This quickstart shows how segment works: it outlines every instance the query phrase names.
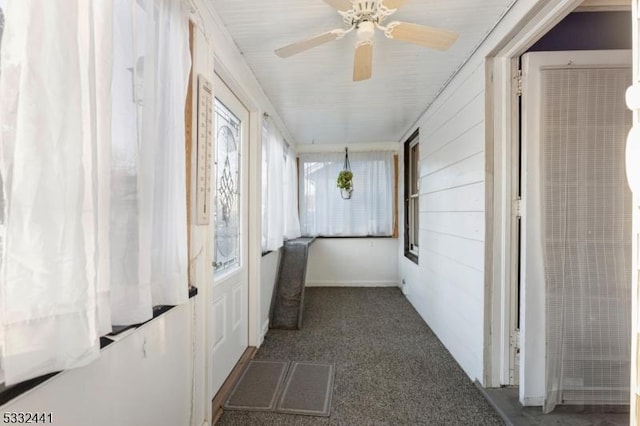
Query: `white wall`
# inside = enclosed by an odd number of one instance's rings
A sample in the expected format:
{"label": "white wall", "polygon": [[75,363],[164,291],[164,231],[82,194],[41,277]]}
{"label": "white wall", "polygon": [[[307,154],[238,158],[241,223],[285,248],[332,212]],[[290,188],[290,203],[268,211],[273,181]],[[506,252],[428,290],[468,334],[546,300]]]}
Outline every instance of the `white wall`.
{"label": "white wall", "polygon": [[484,64],[480,60],[464,77],[455,79],[451,88],[443,93],[435,104],[422,116],[417,125],[420,129],[420,206],[419,267],[403,258],[401,278],[407,282],[405,290],[410,301],[472,379],[481,378],[483,369],[484,279],[484,85],[485,78]]}
{"label": "white wall", "polygon": [[275,282],[277,277],[280,255],[280,248],[279,250],[273,251],[262,257],[261,264],[261,312],[262,334],[264,335],[268,331],[269,321],[269,314]]}
{"label": "white wall", "polygon": [[194,376],[191,343],[194,330],[193,323],[193,311],[195,302],[192,298],[190,303],[176,307],[102,350],[100,358],[95,362],[87,366],[64,372],[1,407],[2,412],[52,413],[52,424],[70,426],[128,426],[151,425],[158,426],[201,425],[203,421],[190,423],[191,403]]}
{"label": "white wall", "polygon": [[373,286],[398,286],[398,239],[390,238],[318,238],[311,244],[308,260],[306,278],[306,286],[350,286],[354,287]]}
{"label": "white wall", "polygon": [[487,78],[485,59],[497,46],[502,45],[524,24],[526,17],[546,4],[560,8],[573,1],[550,2],[538,0],[520,0],[515,2],[482,44],[412,127],[406,133],[403,141],[419,127],[420,133],[421,176],[420,183],[420,251],[419,266],[403,258],[403,241],[399,243],[400,279],[405,279],[407,283],[405,290],[410,301],[470,377],[484,383],[488,359],[485,359],[486,331],[490,321],[490,311],[485,309],[485,294],[490,294],[489,283],[485,283],[485,192],[493,177],[492,170],[486,170],[485,147],[494,144],[488,137],[485,105],[488,101],[485,91]]}

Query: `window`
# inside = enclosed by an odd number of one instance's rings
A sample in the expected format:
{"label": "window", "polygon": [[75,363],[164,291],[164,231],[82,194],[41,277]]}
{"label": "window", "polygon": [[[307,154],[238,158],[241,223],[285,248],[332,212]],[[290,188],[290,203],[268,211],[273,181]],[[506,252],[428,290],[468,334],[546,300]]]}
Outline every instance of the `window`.
{"label": "window", "polygon": [[[37,376],[90,363],[101,354],[98,336],[111,332],[114,325],[138,324],[154,317],[153,305],[177,305],[188,300],[184,108],[190,64],[188,44],[188,17],[182,13],[180,0],[157,2],[93,2],[91,14],[84,0],[68,0],[64,9],[50,2],[13,2],[5,22],[7,30],[2,39],[2,71],[0,75],[0,126],[3,138],[0,158],[3,174],[3,241],[1,289],[2,305],[12,307],[1,312],[0,333],[5,380],[9,386]],[[65,52],[65,63],[40,53],[44,50]],[[16,99],[20,99],[20,108],[13,108]]]}
{"label": "window", "polygon": [[405,199],[405,234],[404,236],[405,256],[414,262],[418,264],[419,244],[419,189],[420,167],[419,144],[419,132],[417,129],[405,143],[404,151]]}
{"label": "window", "polygon": [[241,180],[242,132],[241,120],[221,102],[216,98],[214,104],[216,133],[216,142],[215,159],[216,169],[215,208],[216,214],[214,220],[215,227],[214,278],[216,278],[221,274],[232,270],[240,266],[241,208],[241,194],[242,188],[239,182]]}
{"label": "window", "polygon": [[351,199],[343,200],[336,185],[336,179],[344,164],[344,153],[324,153],[304,154],[300,155],[300,223],[303,236],[391,236],[393,232],[393,215],[394,165],[392,152],[349,152],[351,169],[353,173],[353,191]]}

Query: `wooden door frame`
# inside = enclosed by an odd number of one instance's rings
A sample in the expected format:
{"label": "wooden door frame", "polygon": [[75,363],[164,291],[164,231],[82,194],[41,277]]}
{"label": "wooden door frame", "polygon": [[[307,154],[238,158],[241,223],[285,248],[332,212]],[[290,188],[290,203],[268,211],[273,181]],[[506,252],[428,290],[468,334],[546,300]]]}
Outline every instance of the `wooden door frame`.
{"label": "wooden door frame", "polygon": [[517,173],[514,169],[518,167],[518,153],[513,145],[519,132],[519,117],[517,99],[514,95],[514,85],[517,81],[515,62],[523,53],[580,4],[581,0],[552,1],[545,0],[537,3],[486,57],[486,179],[485,202],[486,210],[485,283],[484,371],[483,382],[485,387],[498,387],[509,383],[509,372],[510,364],[509,349],[513,294],[512,283],[518,254],[513,242],[513,218],[516,212],[515,188]]}

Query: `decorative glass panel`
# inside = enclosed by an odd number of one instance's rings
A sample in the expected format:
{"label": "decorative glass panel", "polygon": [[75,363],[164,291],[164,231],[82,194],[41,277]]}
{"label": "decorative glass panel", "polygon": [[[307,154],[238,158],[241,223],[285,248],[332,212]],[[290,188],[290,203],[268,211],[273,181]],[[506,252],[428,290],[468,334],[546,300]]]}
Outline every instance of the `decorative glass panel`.
{"label": "decorative glass panel", "polygon": [[240,191],[240,128],[241,121],[216,98],[215,102],[216,134],[216,156],[215,160],[216,170],[215,219],[214,261],[215,273],[218,274],[232,270],[240,265]]}

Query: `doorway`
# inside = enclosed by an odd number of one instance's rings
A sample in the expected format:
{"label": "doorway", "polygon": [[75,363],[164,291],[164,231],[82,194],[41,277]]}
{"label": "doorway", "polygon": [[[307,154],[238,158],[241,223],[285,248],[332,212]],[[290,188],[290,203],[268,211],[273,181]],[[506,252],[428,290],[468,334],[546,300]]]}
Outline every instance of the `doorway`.
{"label": "doorway", "polygon": [[216,394],[249,345],[249,293],[248,224],[249,208],[248,183],[249,111],[216,73],[214,81],[214,115],[215,148],[213,154],[215,170],[211,178],[211,189],[213,196],[213,224],[211,237],[213,241],[213,276],[211,304],[210,350],[209,354],[212,365],[211,394]]}
{"label": "doorway", "polygon": [[[622,20],[626,25],[611,25],[607,28],[596,29],[592,26],[581,26],[584,31],[591,31],[596,35],[582,37],[563,26],[563,21],[591,19],[598,21],[597,13],[571,13],[581,2],[570,2],[560,5],[549,1],[525,19],[501,45],[496,48],[488,61],[488,85],[491,96],[488,100],[493,103],[489,116],[494,125],[490,132],[487,155],[491,155],[493,174],[487,193],[488,210],[493,212],[487,219],[494,231],[491,255],[487,260],[488,276],[488,297],[493,308],[487,317],[486,337],[489,342],[484,386],[516,385],[523,378],[520,373],[514,377],[513,372],[522,371],[527,361],[520,345],[528,338],[517,334],[517,320],[527,313],[517,314],[518,307],[526,308],[519,303],[518,287],[518,281],[526,271],[518,272],[520,255],[516,222],[521,211],[525,212],[526,204],[518,200],[520,169],[515,166],[521,161],[519,149],[520,115],[518,94],[520,79],[519,71],[519,57],[543,40],[553,42],[538,50],[554,50],[629,48],[631,44],[630,23],[630,10],[626,11],[627,16]],[[525,405],[542,405],[542,395],[525,394],[524,387],[520,382],[520,402]],[[558,43],[574,43],[579,41],[583,46],[558,45]],[[536,372],[544,383],[544,369]],[[623,32],[613,37],[611,31]],[[591,37],[591,45],[583,43]],[[520,358],[514,356],[521,349]],[[543,350],[546,343],[543,337],[542,344]]]}
{"label": "doorway", "polygon": [[628,400],[630,370],[631,270],[631,196],[624,173],[624,150],[626,135],[631,125],[631,114],[624,103],[624,93],[631,81],[631,51],[604,51],[536,52],[523,55],[522,125],[522,243],[520,249],[521,317],[521,348],[520,397],[530,405],[543,405],[545,413],[553,410],[556,404],[627,404]]}

